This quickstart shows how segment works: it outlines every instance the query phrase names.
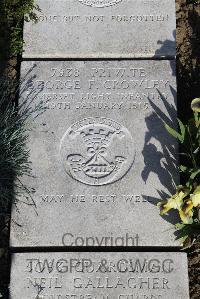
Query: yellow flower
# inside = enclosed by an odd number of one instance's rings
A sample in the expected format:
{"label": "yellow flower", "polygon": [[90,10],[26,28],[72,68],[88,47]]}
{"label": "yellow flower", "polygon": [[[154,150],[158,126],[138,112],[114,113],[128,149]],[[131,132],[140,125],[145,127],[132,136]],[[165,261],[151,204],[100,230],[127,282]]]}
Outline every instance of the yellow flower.
{"label": "yellow flower", "polygon": [[186,201],[183,206],[182,209],[186,214],[189,214],[193,208],[193,203],[191,199],[190,199],[186,200]]}
{"label": "yellow flower", "polygon": [[181,219],[184,224],[189,224],[193,222],[192,218],[193,214],[194,213],[190,210],[188,214],[183,211],[184,210],[179,210],[179,214]]}
{"label": "yellow flower", "polygon": [[193,222],[192,218],[193,216],[193,203],[191,199],[189,199],[185,201],[181,209],[179,209],[179,214],[181,219],[184,224],[188,224]]}
{"label": "yellow flower", "polygon": [[195,98],[191,103],[191,107],[194,112],[200,112],[200,98]]}
{"label": "yellow flower", "polygon": [[179,186],[178,185],[176,194],[174,195],[170,198],[166,200],[165,200],[158,204],[158,205],[160,209],[160,214],[162,215],[166,214],[169,210],[174,209],[176,209],[181,210],[181,209],[183,205],[183,199],[188,195],[189,191],[188,189],[182,186]]}
{"label": "yellow flower", "polygon": [[194,193],[190,195],[190,198],[192,202],[194,207],[200,206],[200,186],[198,186],[194,191]]}

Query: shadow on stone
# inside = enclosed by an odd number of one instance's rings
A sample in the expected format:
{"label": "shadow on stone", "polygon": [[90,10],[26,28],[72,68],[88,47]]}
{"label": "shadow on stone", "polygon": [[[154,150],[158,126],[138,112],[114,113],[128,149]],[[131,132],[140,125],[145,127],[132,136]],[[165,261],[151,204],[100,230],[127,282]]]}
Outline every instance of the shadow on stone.
{"label": "shadow on stone", "polygon": [[[173,58],[172,52],[173,54],[174,52],[174,58],[176,54],[176,31],[175,29],[172,33],[172,40],[168,40],[168,39],[164,41],[158,40],[157,43],[159,48],[155,51],[155,53],[154,57],[157,58],[162,57],[163,53],[166,53],[165,58],[170,57],[168,58]],[[174,69],[173,64],[171,64],[172,66],[172,75],[175,76],[176,76],[175,67]]]}
{"label": "shadow on stone", "polygon": [[[163,199],[165,199],[175,192],[176,186],[179,182],[178,167],[178,153],[176,140],[168,134],[165,128],[164,123],[176,128],[176,120],[177,110],[176,103],[174,106],[170,105],[165,97],[158,91],[162,102],[163,102],[168,115],[163,112],[155,103],[150,100],[149,101],[154,111],[145,119],[147,128],[145,139],[144,147],[142,152],[144,159],[145,166],[141,174],[143,180],[146,183],[151,172],[157,175],[162,185],[167,192],[162,190],[157,190],[158,198],[154,198],[147,196],[143,195],[144,198],[152,204],[155,205]],[[175,214],[168,216],[163,216],[164,219],[173,224],[177,223],[177,217],[175,217]],[[176,98],[176,92],[170,85],[171,92],[174,98]],[[155,144],[160,144],[160,150],[159,150]]]}

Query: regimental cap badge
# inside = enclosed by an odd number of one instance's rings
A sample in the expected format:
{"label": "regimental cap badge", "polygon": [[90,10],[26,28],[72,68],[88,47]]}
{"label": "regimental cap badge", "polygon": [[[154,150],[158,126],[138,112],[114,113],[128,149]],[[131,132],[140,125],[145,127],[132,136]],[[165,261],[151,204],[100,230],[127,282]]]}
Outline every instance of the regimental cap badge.
{"label": "regimental cap badge", "polygon": [[61,149],[60,151],[63,163],[68,174],[75,179],[89,185],[102,185],[114,182],[119,179],[128,171],[132,164],[134,159],[134,145],[132,137],[128,130],[112,120],[104,118],[87,118],[71,126],[64,135],[61,142]]}
{"label": "regimental cap badge", "polygon": [[111,6],[116,4],[122,1],[123,0],[77,0],[83,4],[88,5],[86,6],[96,7],[103,8],[101,7]]}

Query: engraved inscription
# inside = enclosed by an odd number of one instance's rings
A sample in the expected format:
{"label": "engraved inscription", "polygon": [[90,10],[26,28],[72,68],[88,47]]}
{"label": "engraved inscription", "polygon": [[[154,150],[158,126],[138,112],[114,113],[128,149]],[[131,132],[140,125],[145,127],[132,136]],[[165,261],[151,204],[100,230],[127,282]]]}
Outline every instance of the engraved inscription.
{"label": "engraved inscription", "polygon": [[169,89],[170,83],[168,79],[161,78],[157,79],[156,77],[150,78],[147,67],[136,67],[132,65],[128,67],[118,66],[120,67],[109,67],[105,66],[101,67],[98,65],[93,64],[91,68],[88,68],[87,73],[84,73],[82,68],[77,67],[67,67],[64,65],[61,67],[51,67],[49,71],[49,75],[46,79],[39,78],[30,83],[29,84],[29,90],[33,92],[33,89],[41,90],[41,93],[39,94],[40,100],[44,102],[47,109],[54,110],[70,110],[74,112],[83,111],[91,111],[92,114],[94,110],[105,112],[108,111],[125,111],[147,113],[151,108],[150,101],[162,101],[169,98]]}
{"label": "engraved inscription", "polygon": [[89,24],[94,23],[106,23],[108,24],[109,22],[114,24],[117,23],[128,23],[126,24],[138,23],[142,24],[143,23],[161,22],[161,23],[165,22],[169,22],[170,18],[170,15],[166,13],[159,12],[155,14],[135,14],[127,15],[129,14],[117,15],[113,15],[109,16],[105,15],[72,15],[65,15],[61,14],[57,15],[51,14],[42,14],[38,16],[38,21],[40,22],[52,24],[59,24],[57,23],[64,24],[69,23],[74,24],[81,23],[85,23]]}
{"label": "engraved inscription", "polygon": [[[169,299],[173,298],[178,299],[189,299],[187,271],[187,256],[183,253],[161,252],[116,252],[93,252],[88,252],[46,252],[15,254],[13,260],[14,267],[11,272],[11,297],[14,299],[98,299]],[[122,242],[133,242],[134,246],[138,239],[138,234],[129,235],[128,233],[121,235],[118,228],[118,236],[110,234],[97,237],[94,235],[88,236],[83,236],[70,233],[66,233],[63,237],[63,245],[66,249],[68,243],[75,242],[77,247],[82,241],[87,242],[87,246],[91,246],[92,240],[97,238],[101,245],[98,246],[104,246],[108,242],[117,243],[117,247]]]}
{"label": "engraved inscription", "polygon": [[86,5],[94,7],[104,7],[113,5],[118,3],[122,1],[123,0],[77,0],[80,2]]}
{"label": "engraved inscription", "polygon": [[142,195],[138,194],[119,194],[121,193],[113,194],[103,193],[96,195],[98,194],[81,194],[75,193],[70,195],[66,194],[63,194],[51,193],[49,194],[41,194],[40,197],[40,202],[44,204],[59,204],[68,202],[69,203],[77,204],[81,203],[100,204],[115,204],[122,201],[132,206],[133,207],[136,205],[151,202],[151,198],[150,197],[144,198]]}
{"label": "engraved inscription", "polygon": [[83,183],[90,185],[103,185],[111,183],[120,179],[125,175],[133,164],[135,153],[133,140],[129,131],[118,123],[110,119],[99,117],[90,117],[82,120],[72,125],[66,132],[62,138],[60,152],[63,163],[68,174],[73,178]]}
{"label": "engraved inscription", "polygon": [[[50,299],[51,298],[62,299],[66,298],[71,299],[110,299],[114,298],[121,299],[157,299],[166,298],[166,294],[174,287],[170,276],[175,274],[175,264],[173,259],[169,258],[139,258],[131,259],[119,258],[114,260],[103,257],[95,260],[89,257],[81,258],[66,258],[58,256],[58,258],[49,259],[37,258],[26,259],[26,266],[25,273],[29,275],[26,277],[27,285],[27,289],[34,287],[42,296],[38,298]],[[69,292],[66,293],[66,287]]]}

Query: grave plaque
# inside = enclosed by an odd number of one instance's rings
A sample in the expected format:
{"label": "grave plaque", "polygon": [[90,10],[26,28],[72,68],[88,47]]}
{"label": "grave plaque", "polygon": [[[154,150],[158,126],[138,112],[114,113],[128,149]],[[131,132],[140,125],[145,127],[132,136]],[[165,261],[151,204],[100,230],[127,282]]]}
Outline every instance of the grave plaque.
{"label": "grave plaque", "polygon": [[174,246],[179,244],[175,239],[172,225],[176,219],[160,216],[156,205],[162,198],[167,198],[174,190],[174,181],[178,182],[178,173],[176,159],[177,145],[175,140],[169,136],[164,127],[163,121],[176,124],[175,74],[174,61],[126,61],[39,61],[22,63],[21,75],[25,77],[20,99],[35,97],[33,104],[43,101],[47,109],[35,122],[29,138],[30,158],[32,162],[33,177],[24,178],[25,185],[35,190],[33,195],[34,206],[26,204],[26,194],[20,198],[13,210],[13,216],[11,236],[11,247],[44,246]]}
{"label": "grave plaque", "polygon": [[174,57],[176,49],[175,44],[175,4],[174,0],[77,0],[38,0],[37,2],[42,12],[37,12],[38,18],[37,24],[25,22],[24,33],[25,47],[24,58],[109,58],[160,57]]}
{"label": "grave plaque", "polygon": [[77,299],[175,299],[189,299],[187,265],[187,257],[185,253],[169,253],[165,252],[159,253],[144,253],[140,252],[128,253],[92,253],[83,252],[81,253],[32,253],[14,254],[13,259],[11,275],[11,299]]}

